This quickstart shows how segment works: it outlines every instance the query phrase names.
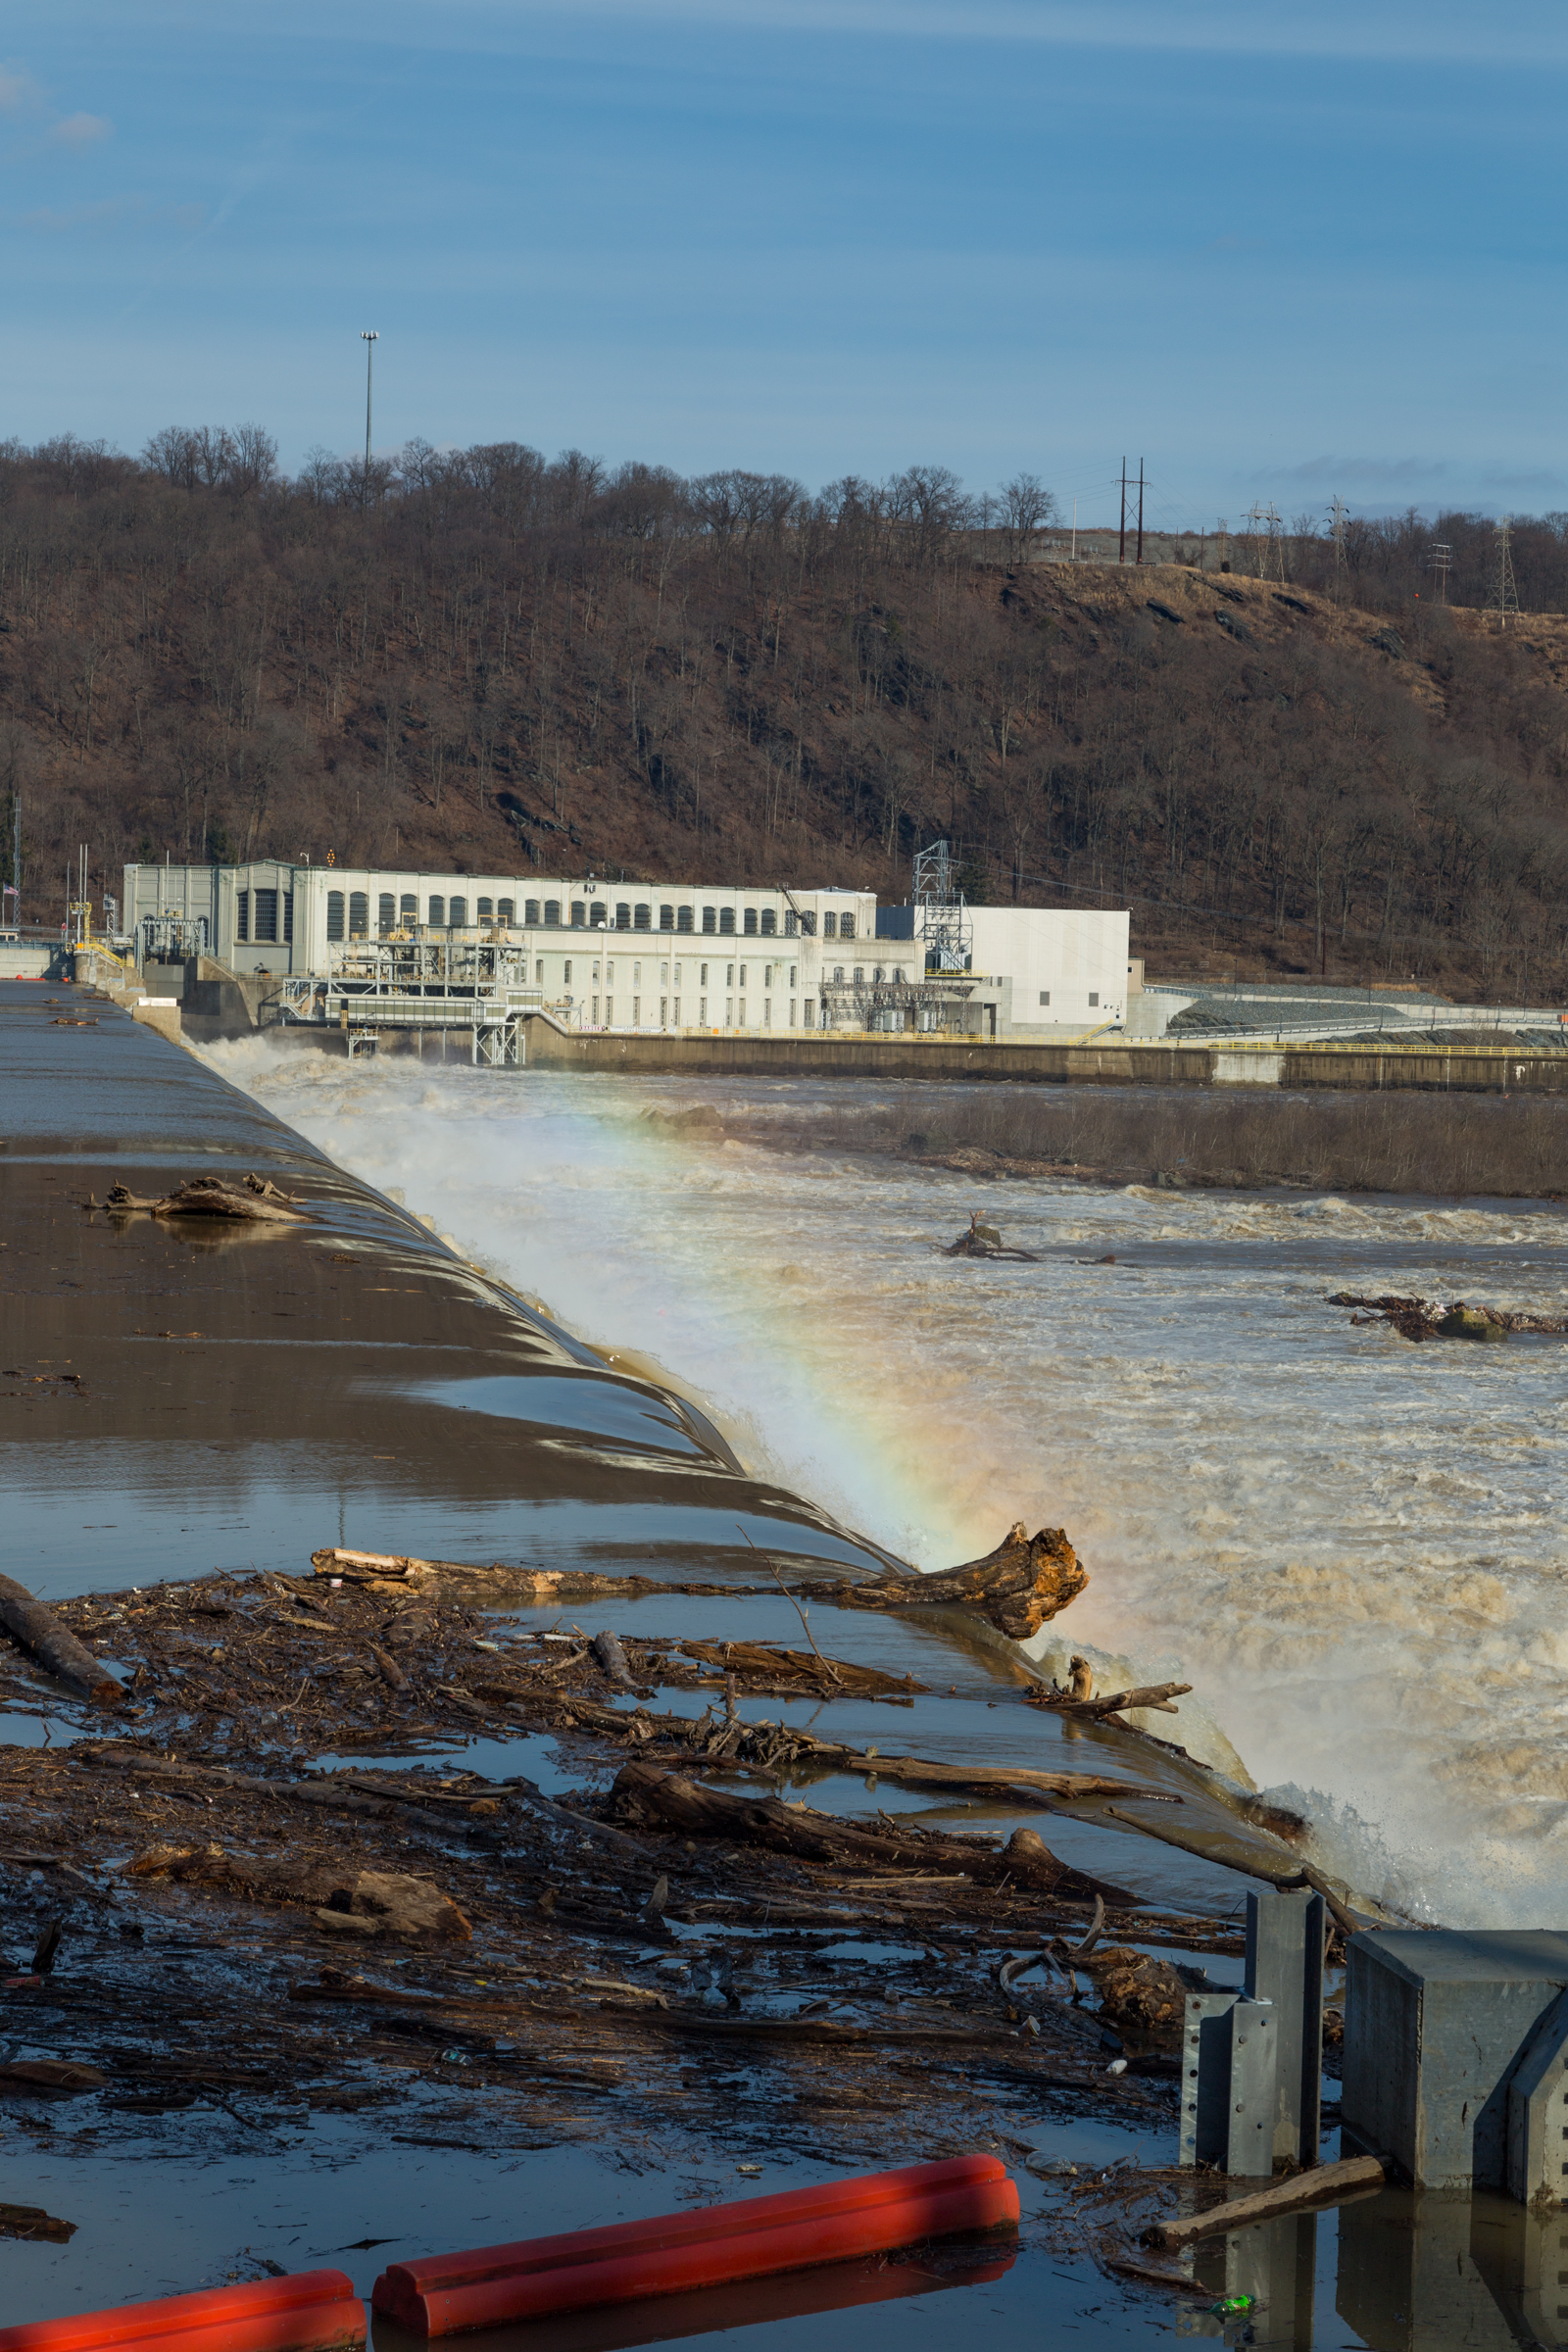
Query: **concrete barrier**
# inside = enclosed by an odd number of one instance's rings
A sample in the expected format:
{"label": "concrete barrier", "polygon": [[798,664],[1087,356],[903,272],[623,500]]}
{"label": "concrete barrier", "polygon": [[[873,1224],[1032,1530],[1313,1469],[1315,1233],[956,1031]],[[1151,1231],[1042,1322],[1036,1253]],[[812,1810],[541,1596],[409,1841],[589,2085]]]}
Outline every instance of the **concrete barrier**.
{"label": "concrete barrier", "polygon": [[1256,1085],[1295,1090],[1484,1092],[1497,1094],[1568,1095],[1568,1053],[1479,1052],[1317,1046],[1254,1049],[1112,1041],[1088,1045],[1048,1045],[923,1037],[882,1038],[829,1031],[779,1035],[571,1032],[547,1015],[524,1016],[526,1066],[634,1075],[795,1076],[1172,1087]]}

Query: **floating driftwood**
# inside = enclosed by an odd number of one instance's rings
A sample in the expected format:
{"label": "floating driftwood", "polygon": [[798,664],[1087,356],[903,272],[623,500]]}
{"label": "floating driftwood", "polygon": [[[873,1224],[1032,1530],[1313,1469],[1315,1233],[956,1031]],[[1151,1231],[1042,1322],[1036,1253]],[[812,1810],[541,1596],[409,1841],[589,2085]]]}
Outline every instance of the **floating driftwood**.
{"label": "floating driftwood", "polygon": [[999,1227],[981,1221],[977,1212],[972,1212],[970,1228],[942,1252],[947,1255],[1034,1262],[1040,1262],[1039,1254],[1022,1249],[1004,1247]]}
{"label": "floating driftwood", "polygon": [[1153,2225],[1145,2234],[1144,2243],[1166,2250],[1181,2249],[1197,2240],[1291,2213],[1374,2191],[1385,2183],[1385,2163],[1377,2156],[1366,2155],[1309,2169],[1266,2190],[1220,2204],[1186,2219]]}
{"label": "floating driftwood", "polygon": [[1417,1343],[1433,1339],[1502,1342],[1513,1332],[1562,1334],[1568,1331],[1568,1317],[1515,1312],[1481,1303],[1429,1301],[1422,1298],[1391,1294],[1371,1296],[1344,1292],[1328,1295],[1328,1303],[1359,1310],[1351,1315],[1352,1325],[1361,1326],[1381,1321],[1390,1325],[1405,1339]]}
{"label": "floating driftwood", "polygon": [[[786,1586],[791,1596],[848,1607],[885,1611],[957,1604],[972,1609],[1013,1640],[1027,1640],[1081,1592],[1090,1581],[1062,1529],[1043,1529],[1031,1539],[1020,1521],[992,1553],[945,1572],[885,1576],[858,1581],[808,1581]],[[735,1598],[754,1596],[760,1588],[562,1571],[535,1571],[499,1563],[482,1566],[337,1547],[322,1547],[311,1555],[316,1573],[393,1591],[430,1580],[505,1581],[509,1593],[549,1602],[613,1595],[623,1600],[667,1594]]]}
{"label": "floating driftwood", "polygon": [[47,1671],[98,1704],[119,1705],[123,1695],[119,1681],[95,1659],[76,1637],[60,1624],[53,1612],[11,1577],[0,1575],[0,1626],[28,1650]]}
{"label": "floating driftwood", "polygon": [[[194,1178],[163,1197],[139,1197],[121,1184],[112,1188],[104,1204],[114,1214],[142,1212],[161,1217],[194,1215],[253,1223],[293,1223],[310,1220],[310,1213],[269,1180],[249,1174],[238,1187],[214,1177]],[[92,1208],[101,1205],[91,1196],[82,1205]]]}
{"label": "floating driftwood", "polygon": [[733,1796],[641,1761],[626,1764],[614,1782],[611,1800],[619,1819],[685,1838],[717,1838],[732,1843],[760,1845],[820,1866],[869,1868],[890,1872],[954,1871],[981,1884],[1007,1882],[1067,1897],[1101,1898],[1123,1909],[1131,1907],[1135,1898],[1063,1864],[1031,1830],[1017,1829],[1004,1848],[973,1838],[889,1829],[873,1831],[828,1814],[786,1805],[778,1800]]}
{"label": "floating driftwood", "polygon": [[[1072,1685],[1065,1690],[1054,1685],[1025,1689],[1023,1696],[1029,1704],[1080,1720],[1106,1721],[1129,1710],[1179,1713],[1172,1700],[1191,1691],[1193,1686],[1181,1683],[1132,1688],[1098,1697],[1079,1692],[1080,1676],[1075,1671]],[[1075,1670],[1084,1662],[1073,1660]]]}

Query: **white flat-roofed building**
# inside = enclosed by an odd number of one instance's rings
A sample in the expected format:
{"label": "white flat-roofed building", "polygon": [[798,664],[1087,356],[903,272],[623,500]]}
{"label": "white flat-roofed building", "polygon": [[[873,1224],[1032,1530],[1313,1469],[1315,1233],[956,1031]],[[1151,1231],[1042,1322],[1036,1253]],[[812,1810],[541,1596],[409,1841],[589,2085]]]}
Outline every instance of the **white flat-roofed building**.
{"label": "white flat-roofed building", "polygon": [[824,1022],[825,989],[915,981],[920,957],[914,944],[877,939],[875,894],[848,889],[771,889],[347,868],[257,860],[227,867],[134,865],[124,868],[124,927],[138,942],[138,957],[207,954],[242,975],[325,976],[358,942],[503,937],[555,1015],[582,1028],[628,1030],[812,1030]]}
{"label": "white flat-roofed building", "polygon": [[944,944],[952,955],[961,943],[967,961],[949,965],[955,979],[966,978],[975,1018],[970,1025],[982,1034],[1023,1042],[1051,1043],[1124,1026],[1129,983],[1130,913],[1119,911],[961,906],[934,913],[916,903],[879,908],[877,923],[882,946],[908,940],[926,954],[928,929],[946,924]]}

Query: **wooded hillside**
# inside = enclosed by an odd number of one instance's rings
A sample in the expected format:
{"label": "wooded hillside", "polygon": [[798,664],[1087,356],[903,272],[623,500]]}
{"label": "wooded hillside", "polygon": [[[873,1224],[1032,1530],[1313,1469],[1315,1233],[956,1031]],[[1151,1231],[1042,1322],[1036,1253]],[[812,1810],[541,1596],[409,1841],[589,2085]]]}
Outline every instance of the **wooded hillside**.
{"label": "wooded hillside", "polygon": [[[87,843],[95,899],[125,859],[261,855],[475,869],[857,884],[903,898],[916,848],[950,834],[975,899],[1133,906],[1134,947],[1159,967],[1422,980],[1496,998],[1568,989],[1568,619],[1528,617],[1499,631],[1475,611],[1433,606],[1420,518],[1362,527],[1336,583],[1328,543],[1300,533],[1287,543],[1287,580],[1030,562],[1050,502],[1025,476],[980,511],[940,467],[808,495],[783,477],[606,469],[572,452],[552,464],[516,444],[441,455],[418,443],[369,473],[322,458],[285,483],[264,433],[161,434],[139,462],[72,442],[0,449],[0,827],[23,800],[25,920],[59,920],[68,859]],[[1568,522],[1515,526],[1520,598],[1568,597]],[[1480,580],[1490,533],[1476,517],[1443,518]]]}

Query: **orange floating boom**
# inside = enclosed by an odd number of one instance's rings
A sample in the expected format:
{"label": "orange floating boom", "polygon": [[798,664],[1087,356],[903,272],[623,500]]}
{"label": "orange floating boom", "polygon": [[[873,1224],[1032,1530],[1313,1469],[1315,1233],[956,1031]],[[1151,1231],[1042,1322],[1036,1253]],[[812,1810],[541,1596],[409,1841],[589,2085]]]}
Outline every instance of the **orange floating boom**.
{"label": "orange floating boom", "polygon": [[671,2215],[394,2265],[375,2282],[372,2310],[419,2336],[438,2337],[502,2323],[590,2308],[887,2252],[934,2237],[1017,2228],[1019,2195],[999,2157],[978,2154]]}
{"label": "orange floating boom", "polygon": [[323,2270],[0,2328],[0,2352],[363,2352],[367,2338],[365,2307],[345,2273]]}

